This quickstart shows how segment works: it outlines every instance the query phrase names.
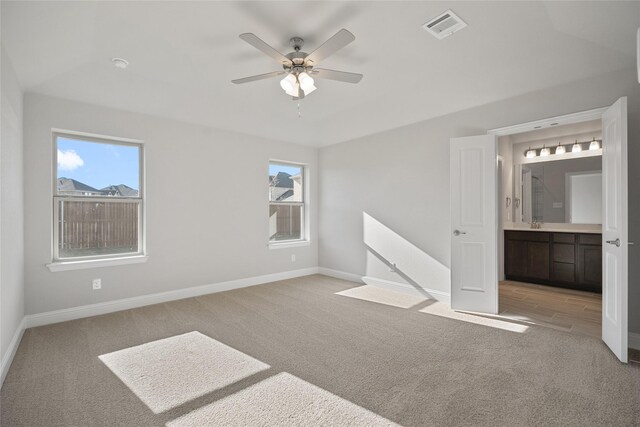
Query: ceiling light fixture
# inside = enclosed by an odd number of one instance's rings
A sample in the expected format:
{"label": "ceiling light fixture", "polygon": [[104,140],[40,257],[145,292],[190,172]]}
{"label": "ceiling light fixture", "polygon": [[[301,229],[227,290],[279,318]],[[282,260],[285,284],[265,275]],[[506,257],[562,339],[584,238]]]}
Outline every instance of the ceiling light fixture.
{"label": "ceiling light fixture", "polygon": [[564,146],[560,144],[559,142],[554,154],[565,154],[566,152],[566,150]]}
{"label": "ceiling light fixture", "polygon": [[298,97],[299,93],[300,86],[299,85],[298,80],[294,74],[290,73],[284,78],[280,82],[281,87],[287,94],[291,96]]}
{"label": "ceiling light fixture", "polygon": [[320,47],[309,54],[300,50],[305,42],[301,37],[292,37],[288,43],[294,50],[285,55],[279,52],[252,33],[243,33],[239,37],[259,50],[278,61],[283,68],[280,70],[239,79],[231,80],[235,84],[240,84],[286,75],[280,82],[282,88],[294,101],[298,101],[316,90],[314,78],[326,79],[350,83],[357,83],[363,78],[361,74],[317,68],[318,63],[355,40],[355,36],[345,29],[341,29]]}
{"label": "ceiling light fixture", "polygon": [[582,145],[577,142],[579,141],[576,140],[572,147],[572,152],[574,153],[581,152],[582,150]]}
{"label": "ceiling light fixture", "polygon": [[129,64],[130,63],[126,60],[121,58],[112,58],[112,60],[111,60],[115,67],[121,69],[126,69]]}
{"label": "ceiling light fixture", "polygon": [[594,138],[593,139],[590,143],[589,148],[589,150],[596,150],[600,149],[600,145],[598,141]]}
{"label": "ceiling light fixture", "polygon": [[529,149],[526,153],[526,158],[535,158],[537,154],[536,151],[529,148]]}
{"label": "ceiling light fixture", "polygon": [[314,84],[314,80],[309,74],[305,72],[301,72],[298,76],[298,80],[300,85],[300,87],[304,92],[306,96],[315,90],[316,90],[316,88]]}
{"label": "ceiling light fixture", "polygon": [[550,149],[545,146],[547,145],[543,145],[543,147],[540,152],[540,155],[541,157],[548,156],[551,154],[550,151]]}

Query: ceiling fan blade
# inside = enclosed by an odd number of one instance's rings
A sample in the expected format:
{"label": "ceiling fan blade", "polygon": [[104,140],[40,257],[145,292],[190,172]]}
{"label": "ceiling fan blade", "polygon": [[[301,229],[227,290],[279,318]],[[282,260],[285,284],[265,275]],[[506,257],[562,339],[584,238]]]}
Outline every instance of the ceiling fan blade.
{"label": "ceiling fan blade", "polygon": [[269,56],[273,58],[280,63],[289,65],[293,62],[281,53],[277,51],[265,42],[252,33],[244,33],[239,35],[240,38],[262,52]]}
{"label": "ceiling fan blade", "polygon": [[355,40],[355,36],[350,32],[343,28],[305,58],[305,65],[309,62],[313,63],[307,65],[313,65],[318,63]]}
{"label": "ceiling fan blade", "polygon": [[232,83],[237,84],[241,84],[256,81],[270,78],[286,74],[286,71],[276,71],[274,72],[266,73],[238,79],[232,80]]}
{"label": "ceiling fan blade", "polygon": [[357,83],[361,80],[363,76],[362,74],[340,71],[318,68],[313,68],[311,73],[313,77],[328,79],[350,83]]}

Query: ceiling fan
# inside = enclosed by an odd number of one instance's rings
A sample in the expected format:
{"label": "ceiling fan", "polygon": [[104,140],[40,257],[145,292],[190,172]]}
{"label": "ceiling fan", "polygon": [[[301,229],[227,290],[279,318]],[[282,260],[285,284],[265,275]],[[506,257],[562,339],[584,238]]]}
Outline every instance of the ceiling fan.
{"label": "ceiling fan", "polygon": [[328,79],[350,83],[357,83],[363,78],[362,74],[318,68],[315,67],[319,62],[355,40],[355,36],[345,29],[341,29],[318,48],[309,54],[301,51],[304,41],[301,37],[294,37],[290,39],[290,46],[295,50],[285,55],[276,50],[252,33],[242,33],[239,37],[254,47],[282,64],[283,70],[232,80],[232,83],[240,84],[286,75],[280,82],[282,89],[296,101],[316,90],[314,78]]}

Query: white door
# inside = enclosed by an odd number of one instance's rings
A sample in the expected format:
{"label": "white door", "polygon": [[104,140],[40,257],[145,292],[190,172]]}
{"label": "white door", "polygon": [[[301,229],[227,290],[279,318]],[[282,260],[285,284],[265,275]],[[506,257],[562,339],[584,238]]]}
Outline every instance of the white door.
{"label": "white door", "polygon": [[498,259],[497,212],[499,208],[497,196],[498,177],[497,172],[497,142],[495,134],[461,138],[452,138],[450,148],[451,222],[451,308],[459,310],[497,314],[498,306]]}
{"label": "white door", "polygon": [[627,148],[627,97],[621,98],[604,113],[602,118],[603,134],[602,180],[603,184],[603,220],[602,228],[603,248],[602,339],[622,362],[627,362],[628,344],[627,292],[628,286],[628,205]]}

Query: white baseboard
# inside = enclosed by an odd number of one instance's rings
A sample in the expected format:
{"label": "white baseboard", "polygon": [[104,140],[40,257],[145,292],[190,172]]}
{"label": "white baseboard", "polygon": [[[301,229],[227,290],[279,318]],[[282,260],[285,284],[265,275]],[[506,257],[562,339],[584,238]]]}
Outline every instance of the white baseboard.
{"label": "white baseboard", "polygon": [[633,349],[640,350],[640,333],[629,332],[628,337],[628,347]]}
{"label": "white baseboard", "polygon": [[2,385],[8,372],[21,340],[24,333],[26,321],[24,316],[19,324],[9,345],[4,355],[2,355],[2,359],[0,367],[0,386]]}
{"label": "white baseboard", "polygon": [[318,273],[328,276],[340,279],[354,282],[359,283],[363,283],[362,276],[356,274],[340,271],[322,267],[318,267]]}
{"label": "white baseboard", "polygon": [[277,281],[300,277],[318,273],[318,266],[303,269],[252,277],[171,291],[117,300],[35,314],[25,316],[25,327],[29,328],[115,312],[155,304],[204,295]]}
{"label": "white baseboard", "polygon": [[421,288],[422,290],[417,289],[413,286],[409,284],[381,279],[368,276],[364,276],[362,279],[364,283],[407,294],[417,296],[426,296],[425,293],[432,297],[433,299],[450,304],[450,293],[426,288]]}

